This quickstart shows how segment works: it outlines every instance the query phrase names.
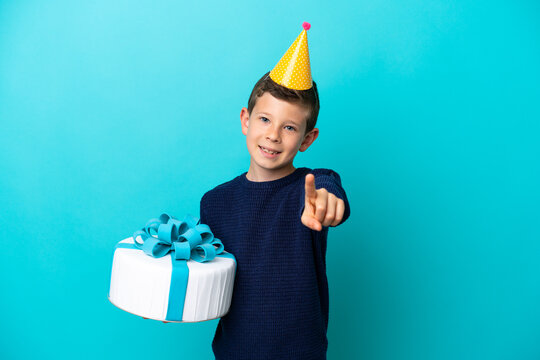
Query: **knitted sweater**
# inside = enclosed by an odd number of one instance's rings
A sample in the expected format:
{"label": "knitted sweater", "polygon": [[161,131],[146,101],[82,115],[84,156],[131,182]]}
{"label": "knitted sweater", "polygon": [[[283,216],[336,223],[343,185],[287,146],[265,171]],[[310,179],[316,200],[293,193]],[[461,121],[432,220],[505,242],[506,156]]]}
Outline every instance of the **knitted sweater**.
{"label": "knitted sweater", "polygon": [[212,347],[217,360],[302,359],[326,359],[329,300],[325,255],[326,255],[328,227],[319,232],[311,230],[302,224],[300,220],[305,202],[305,176],[310,172],[314,174],[316,189],[325,188],[331,193],[344,200],[346,207],[342,222],[349,218],[350,208],[338,174],[332,170],[299,168],[292,173],[275,181],[253,182],[247,179],[245,173],[207,192],[201,200],[200,209],[201,223],[208,224],[216,237],[222,240],[225,250],[236,256],[237,264],[233,294],[229,311],[218,323]]}

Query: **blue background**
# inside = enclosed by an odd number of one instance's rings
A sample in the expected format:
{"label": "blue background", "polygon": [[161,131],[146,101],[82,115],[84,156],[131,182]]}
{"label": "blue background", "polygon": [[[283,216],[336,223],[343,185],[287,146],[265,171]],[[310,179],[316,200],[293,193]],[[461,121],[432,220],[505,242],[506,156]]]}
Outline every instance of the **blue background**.
{"label": "blue background", "polygon": [[0,262],[0,358],[5,359],[86,359],[213,358],[210,345],[217,321],[194,324],[164,324],[127,314],[107,302],[113,245],[162,212],[198,215],[200,198],[204,192],[248,169],[249,159],[238,117],[256,80],[273,67],[300,32],[303,20],[313,24],[308,33],[313,78],[319,86],[321,105],[319,120],[320,136],[311,148],[297,157],[294,165],[331,168],[339,172],[353,209],[349,221],[330,232],[327,257],[330,289],[329,359],[540,359],[540,221],[539,160],[540,4],[535,1],[367,1],[254,2],[104,1],[0,1],[0,226],[2,230]]}

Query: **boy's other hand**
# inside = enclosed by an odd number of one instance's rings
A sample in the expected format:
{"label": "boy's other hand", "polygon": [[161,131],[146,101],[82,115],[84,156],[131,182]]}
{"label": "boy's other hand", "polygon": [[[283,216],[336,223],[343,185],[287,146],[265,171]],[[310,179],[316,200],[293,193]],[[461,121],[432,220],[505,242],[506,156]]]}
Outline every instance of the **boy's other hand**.
{"label": "boy's other hand", "polygon": [[322,230],[322,226],[337,226],[342,220],[345,208],[344,201],[323,188],[316,190],[315,185],[315,178],[313,174],[307,174],[305,180],[305,205],[301,220],[304,225],[313,230],[320,231]]}

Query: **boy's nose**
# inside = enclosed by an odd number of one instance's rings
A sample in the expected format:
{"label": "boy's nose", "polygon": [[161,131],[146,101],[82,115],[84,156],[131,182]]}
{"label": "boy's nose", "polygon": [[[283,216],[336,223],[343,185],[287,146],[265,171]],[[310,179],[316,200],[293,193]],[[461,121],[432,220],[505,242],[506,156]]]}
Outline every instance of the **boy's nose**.
{"label": "boy's nose", "polygon": [[267,133],[266,135],[267,139],[273,142],[278,142],[280,141],[279,130],[274,128],[270,128]]}

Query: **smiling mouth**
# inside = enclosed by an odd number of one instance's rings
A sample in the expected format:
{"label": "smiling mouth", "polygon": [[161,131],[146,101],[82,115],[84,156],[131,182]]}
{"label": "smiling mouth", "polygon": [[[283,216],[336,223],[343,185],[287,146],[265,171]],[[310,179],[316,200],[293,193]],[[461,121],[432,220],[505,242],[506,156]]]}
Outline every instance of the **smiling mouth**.
{"label": "smiling mouth", "polygon": [[259,145],[259,147],[262,151],[271,155],[276,155],[282,152],[272,151]]}

